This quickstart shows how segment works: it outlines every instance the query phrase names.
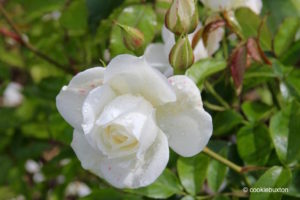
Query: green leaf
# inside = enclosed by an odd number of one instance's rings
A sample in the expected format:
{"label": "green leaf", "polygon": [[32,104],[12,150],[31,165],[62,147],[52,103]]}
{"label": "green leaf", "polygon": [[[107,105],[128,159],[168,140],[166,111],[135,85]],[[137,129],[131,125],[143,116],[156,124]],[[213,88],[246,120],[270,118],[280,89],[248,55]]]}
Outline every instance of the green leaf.
{"label": "green leaf", "polygon": [[0,200],[14,199],[17,195],[15,193],[10,187],[4,186],[2,187],[0,187]]}
{"label": "green leaf", "polygon": [[279,24],[287,17],[300,17],[300,7],[299,0],[263,0],[263,10],[262,14],[263,16],[268,15],[267,21],[271,31],[275,33]]}
{"label": "green leaf", "polygon": [[242,128],[241,128],[237,134],[237,142],[238,152],[241,157],[247,164],[258,165],[263,165],[267,162],[272,150],[272,142],[269,133],[268,129],[264,124],[260,124],[256,125],[254,124],[250,124],[246,126]]}
{"label": "green leaf", "polygon": [[88,23],[92,31],[96,31],[98,25],[100,21],[107,18],[115,8],[121,5],[124,1],[125,0],[116,0],[112,1],[102,0],[86,0],[86,2],[88,10]]}
{"label": "green leaf", "polygon": [[288,188],[288,193],[285,195],[287,195],[300,198],[300,171],[299,169],[292,171],[292,179],[290,184]]}
{"label": "green leaf", "polygon": [[[4,155],[0,155],[0,160],[1,164],[0,169],[2,174],[0,178],[0,185],[5,184],[8,174],[10,170],[13,166],[13,162],[12,161],[8,156]],[[1,194],[1,191],[0,193]],[[1,195],[0,196],[1,198]]]}
{"label": "green leaf", "polygon": [[293,65],[297,63],[300,59],[299,57],[300,51],[300,40],[297,41],[291,45],[291,47],[280,57],[280,61],[284,64],[289,65]]}
{"label": "green leaf", "polygon": [[0,62],[1,60],[4,64],[5,63],[10,66],[22,68],[24,67],[24,63],[23,62],[22,57],[19,52],[15,51],[9,51],[3,48],[1,43],[0,50]]}
{"label": "green leaf", "polygon": [[22,2],[24,0],[20,0],[22,5],[24,7],[26,14],[24,20],[24,21],[28,22],[32,22],[32,21],[37,19],[41,19],[43,14],[44,15],[52,11],[58,10],[63,6],[64,2],[60,0],[42,0],[44,1],[36,0],[26,0],[26,3]]}
{"label": "green leaf", "polygon": [[196,83],[201,85],[206,78],[216,73],[225,69],[227,64],[226,65],[226,61],[222,60],[210,59],[204,59],[199,61],[194,64],[186,71],[186,75],[192,79]]}
{"label": "green leaf", "polygon": [[161,198],[159,199],[167,198],[175,194],[181,194],[183,189],[179,182],[177,178],[169,169],[165,169],[164,171],[156,181],[150,185],[149,186],[133,190],[126,190],[129,192],[138,194],[152,198]]}
{"label": "green leaf", "polygon": [[[258,35],[259,28],[262,22],[262,21],[259,16],[254,13],[250,8],[243,7],[238,9],[235,12],[235,16],[241,28],[242,33],[246,38],[253,37],[257,37]],[[268,28],[266,24],[264,24],[261,29],[260,38],[260,44],[263,50],[271,50],[272,42],[272,35]]]}
{"label": "green leaf", "polygon": [[5,108],[0,108],[0,130],[3,130],[7,129],[12,128],[18,125],[17,117],[15,115],[15,109],[13,108],[7,108],[3,107]]}
{"label": "green leaf", "polygon": [[102,200],[108,200],[106,199],[113,200],[142,200],[142,197],[136,196],[131,195],[133,194],[124,194],[114,189],[110,188],[105,188],[107,189],[97,189],[93,191],[92,192],[91,194],[85,197],[79,199],[84,200],[95,200],[93,199]]}
{"label": "green leaf", "polygon": [[214,131],[214,135],[218,136],[223,135],[230,133],[231,130],[239,125],[243,122],[243,118],[240,114],[233,110],[225,110],[227,111],[219,112],[218,112],[214,118],[213,123]]}
{"label": "green leaf", "polygon": [[[207,172],[207,180],[209,188],[214,192],[219,192],[219,190],[221,186],[224,181],[226,174],[228,170],[227,166],[223,164],[216,160],[212,159],[211,158]],[[229,150],[229,146],[224,142],[214,141],[209,143],[209,147],[216,153],[226,158],[228,158],[227,157]]]}
{"label": "green leaf", "polygon": [[181,199],[182,200],[194,200],[196,199],[192,196],[186,196]]}
{"label": "green leaf", "polygon": [[277,76],[269,65],[264,65],[258,64],[260,65],[255,64],[253,65],[251,65],[251,67],[247,69],[244,76],[243,85],[243,90],[248,90],[256,86],[269,81],[274,80],[274,77],[278,77]]}
{"label": "green leaf", "polygon": [[230,200],[230,198],[226,196],[218,196],[216,197],[215,197],[211,200]]}
{"label": "green leaf", "polygon": [[24,124],[21,129],[22,130],[22,134],[25,136],[36,138],[43,139],[48,139],[50,136],[50,134],[48,130],[47,129],[47,125],[42,123],[43,124],[35,122],[30,122],[32,123]]}
{"label": "green leaf", "polygon": [[281,162],[289,164],[296,160],[300,159],[300,140],[299,135],[300,125],[299,121],[300,117],[300,103],[294,100],[291,105],[286,105],[285,109],[279,112],[271,118],[270,125],[270,130],[272,138],[275,148],[277,154]]}
{"label": "green leaf", "polygon": [[272,112],[272,106],[270,106],[261,102],[256,101],[256,102],[249,101],[245,101],[242,105],[242,110],[243,112],[247,117],[249,121],[257,121],[261,120],[266,119],[269,117]]}
{"label": "green leaf", "polygon": [[209,158],[205,155],[201,153],[197,155],[196,156],[187,158],[181,157],[177,160],[177,169],[179,177],[180,180],[182,184],[187,192],[193,195],[195,195],[200,192],[201,189],[204,181],[206,177],[206,173],[208,166],[209,162]]}
{"label": "green leaf", "polygon": [[66,10],[62,13],[62,15],[60,19],[60,23],[61,23],[63,27],[70,31],[70,34],[75,35],[81,35],[85,33],[87,26],[87,8],[84,0],[79,0],[77,1],[72,1],[71,5],[68,6]]}
{"label": "green leaf", "polygon": [[[290,182],[291,177],[291,173],[289,169],[281,168],[283,167],[274,166],[263,174],[254,185],[253,188],[282,188],[287,187],[289,182]],[[260,199],[269,200],[280,200],[282,196],[282,193],[276,192],[252,192],[250,195],[250,200],[262,200]]]}
{"label": "green leaf", "polygon": [[294,40],[300,23],[298,18],[286,18],[280,26],[278,31],[274,39],[274,52],[275,52],[278,57],[287,51]]}
{"label": "green leaf", "polygon": [[[155,32],[157,24],[156,15],[151,6],[149,5],[133,5],[135,6],[131,6],[124,8],[120,15],[118,17],[117,22],[125,25],[134,27],[140,30],[144,35],[145,41],[145,45],[144,47],[152,41],[155,35]],[[129,53],[134,54],[126,48],[123,42],[122,36],[121,34],[121,30],[119,26],[114,25],[111,32],[110,44],[111,56],[113,57],[117,55],[125,53]]]}
{"label": "green leaf", "polygon": [[295,68],[294,68],[289,72],[291,73],[286,74],[286,75],[283,80],[287,88],[289,93],[299,101],[300,101],[300,70]]}

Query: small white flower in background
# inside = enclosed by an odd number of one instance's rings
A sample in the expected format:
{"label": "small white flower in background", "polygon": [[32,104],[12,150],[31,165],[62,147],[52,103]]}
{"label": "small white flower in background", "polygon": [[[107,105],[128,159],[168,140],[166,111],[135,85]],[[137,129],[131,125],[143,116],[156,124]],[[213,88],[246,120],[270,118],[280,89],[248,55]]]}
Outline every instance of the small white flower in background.
{"label": "small white flower in background", "polygon": [[31,160],[27,160],[25,164],[25,168],[27,172],[32,173],[32,174],[40,172],[41,167],[40,166],[36,161],[29,159]]}
{"label": "small white flower in background", "polygon": [[[145,57],[147,62],[153,67],[158,69],[167,76],[171,76],[173,73],[173,69],[169,63],[169,54],[172,48],[175,44],[175,35],[164,26],[163,25],[162,32],[163,43],[153,43],[147,46],[145,53]],[[219,44],[223,37],[224,33],[224,29],[220,27],[210,33],[208,39],[207,43],[207,47],[205,47],[202,38],[198,41],[193,50],[194,56],[194,62],[198,61],[201,59],[206,58],[214,54],[219,48]],[[188,38],[191,44],[197,32],[201,29],[202,25],[200,23],[192,34],[188,34]]]}
{"label": "small white flower in background", "polygon": [[217,12],[226,10],[227,11],[233,10],[240,7],[248,7],[254,12],[258,15],[261,11],[262,7],[262,1],[260,0],[200,0],[204,5],[214,11],[218,11]]}
{"label": "small white flower in background", "polygon": [[14,82],[12,82],[8,84],[8,85],[5,89],[3,93],[3,106],[8,107],[12,107],[17,106],[21,104],[23,100],[23,94],[21,93],[22,87],[23,86],[18,83]]}
{"label": "small white flower in background", "polygon": [[45,179],[44,175],[40,172],[36,173],[33,175],[33,180],[35,183],[39,183],[44,181]]}
{"label": "small white flower in background", "polygon": [[43,15],[42,20],[44,21],[48,21],[52,20],[56,21],[59,20],[60,16],[61,18],[61,12],[57,10],[50,13],[46,13],[48,14]]}
{"label": "small white flower in background", "polygon": [[91,189],[84,183],[82,182],[77,181],[69,183],[67,187],[66,186],[66,190],[65,192],[66,196],[74,196],[83,197],[89,195],[91,193]]}
{"label": "small white flower in background", "polygon": [[63,87],[56,99],[57,107],[63,118],[75,128],[71,145],[84,168],[103,178],[112,185],[119,188],[136,188],[146,186],[154,182],[166,167],[169,157],[169,146],[176,152],[184,157],[196,155],[205,147],[212,133],[212,118],[203,108],[200,92],[192,80],[185,76],[173,76],[168,79],[157,70],[149,66],[144,57],[137,57],[129,55],[120,55],[111,60],[107,68],[97,67],[86,70],[78,74],[70,81],[69,85]]}
{"label": "small white flower in background", "polygon": [[56,180],[58,184],[63,184],[65,181],[65,176],[64,175],[61,175],[57,176]]}
{"label": "small white flower in background", "polygon": [[25,168],[27,172],[33,175],[33,180],[35,183],[39,183],[44,181],[45,178],[42,172],[41,171],[41,164],[40,164],[33,160],[29,159],[30,160],[27,160],[25,164]]}

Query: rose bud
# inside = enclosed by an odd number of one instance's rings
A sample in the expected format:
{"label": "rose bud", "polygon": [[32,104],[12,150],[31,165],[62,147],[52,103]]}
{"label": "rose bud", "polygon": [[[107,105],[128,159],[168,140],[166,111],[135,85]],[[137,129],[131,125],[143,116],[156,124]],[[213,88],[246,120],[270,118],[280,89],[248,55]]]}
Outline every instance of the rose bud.
{"label": "rose bud", "polygon": [[141,31],[136,28],[125,25],[121,25],[123,24],[116,23],[121,29],[122,33],[123,41],[127,49],[128,49],[136,53],[142,52],[141,51],[144,45],[145,39],[144,40],[144,35]]}
{"label": "rose bud", "polygon": [[171,50],[169,56],[169,61],[172,66],[176,69],[186,69],[192,65],[194,61],[193,49],[192,48],[187,36],[186,35],[184,36],[180,36],[180,37],[175,44]]}
{"label": "rose bud", "polygon": [[173,1],[169,9],[166,14],[165,20],[165,24],[167,28],[175,34],[177,35],[181,35],[183,33],[190,33],[194,31],[197,26],[199,21],[198,16],[198,11],[196,3],[194,0],[173,0]]}

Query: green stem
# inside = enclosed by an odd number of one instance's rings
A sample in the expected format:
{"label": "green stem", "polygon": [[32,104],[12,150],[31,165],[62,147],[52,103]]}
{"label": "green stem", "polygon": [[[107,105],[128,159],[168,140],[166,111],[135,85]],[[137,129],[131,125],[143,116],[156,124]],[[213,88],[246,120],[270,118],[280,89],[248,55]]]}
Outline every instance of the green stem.
{"label": "green stem", "polygon": [[228,57],[228,47],[225,35],[222,40],[222,44],[223,48],[224,57],[227,61]]}
{"label": "green stem", "polygon": [[224,111],[227,109],[221,106],[212,104],[206,101],[203,102],[203,103],[205,107],[209,108],[210,110],[217,111]]}
{"label": "green stem", "polygon": [[241,166],[239,166],[223,157],[218,154],[214,152],[210,149],[207,147],[206,146],[203,150],[204,153],[216,160],[224,164],[233,170],[236,171],[236,172],[241,174],[243,169]]}
{"label": "green stem", "polygon": [[216,92],[211,84],[207,81],[205,81],[204,84],[206,89],[214,96],[217,101],[227,109],[230,109],[230,107],[228,103]]}

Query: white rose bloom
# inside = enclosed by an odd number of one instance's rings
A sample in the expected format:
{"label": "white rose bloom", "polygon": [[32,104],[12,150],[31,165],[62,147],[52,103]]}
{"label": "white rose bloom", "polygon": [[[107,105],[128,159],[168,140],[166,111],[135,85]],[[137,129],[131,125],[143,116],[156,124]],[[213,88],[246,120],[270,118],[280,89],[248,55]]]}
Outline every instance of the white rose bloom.
{"label": "white rose bloom", "polygon": [[217,12],[225,10],[229,11],[240,7],[248,7],[256,13],[258,14],[261,12],[262,6],[262,1],[260,0],[200,0],[204,5],[212,10]]}
{"label": "white rose bloom", "polygon": [[200,93],[194,82],[185,76],[173,76],[168,79],[155,69],[149,66],[144,57],[137,57],[129,55],[119,55],[110,62],[107,68],[97,67],[89,69],[78,74],[71,80],[68,86],[64,86],[57,97],[57,108],[66,121],[70,123],[74,128],[73,140],[71,145],[84,168],[103,178],[112,185],[119,188],[136,188],[146,186],[155,181],[167,165],[169,156],[169,146],[176,152],[183,156],[192,156],[200,152],[206,145],[212,133],[212,118],[203,108]]}
{"label": "white rose bloom", "polygon": [[[170,51],[175,44],[175,38],[174,34],[170,31],[163,25],[162,32],[163,43],[153,43],[147,46],[145,53],[145,57],[147,62],[153,67],[158,69],[168,77],[173,74],[173,70],[168,60]],[[199,40],[193,50],[195,62],[201,59],[206,58],[214,54],[219,48],[219,44],[223,37],[224,33],[224,29],[222,28],[218,28],[210,33],[208,39],[207,43],[207,47],[205,47],[202,39]],[[195,31],[187,36],[191,44],[195,35],[200,29],[203,25],[199,24]]]}
{"label": "white rose bloom", "polygon": [[5,89],[3,95],[3,106],[8,107],[12,107],[17,106],[21,104],[23,100],[23,94],[21,93],[22,87],[23,86],[18,83],[14,82],[12,82],[8,84],[8,85]]}

